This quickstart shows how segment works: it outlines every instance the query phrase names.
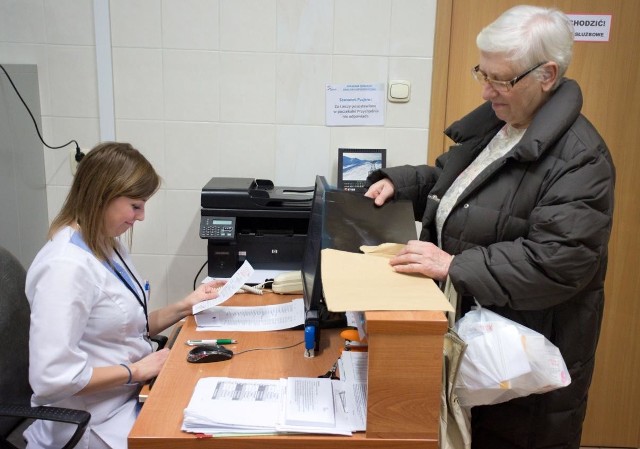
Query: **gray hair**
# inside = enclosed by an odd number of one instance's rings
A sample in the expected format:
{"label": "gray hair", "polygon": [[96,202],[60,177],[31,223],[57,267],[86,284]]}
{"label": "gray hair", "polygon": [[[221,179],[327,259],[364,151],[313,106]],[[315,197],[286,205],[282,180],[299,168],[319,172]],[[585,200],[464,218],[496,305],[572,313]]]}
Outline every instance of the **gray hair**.
{"label": "gray hair", "polygon": [[[478,50],[489,53],[504,53],[508,59],[514,62],[518,69],[524,70],[542,62],[554,61],[558,64],[559,69],[557,83],[563,77],[571,61],[574,38],[574,32],[573,25],[568,17],[558,9],[521,5],[509,9],[479,33],[476,39]],[[534,72],[538,77],[541,68]]]}

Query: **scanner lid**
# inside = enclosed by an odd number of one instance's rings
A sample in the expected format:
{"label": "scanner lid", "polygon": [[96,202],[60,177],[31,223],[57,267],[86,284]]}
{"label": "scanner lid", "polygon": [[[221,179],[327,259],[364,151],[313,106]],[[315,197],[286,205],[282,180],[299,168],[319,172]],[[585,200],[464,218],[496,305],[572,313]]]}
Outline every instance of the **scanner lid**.
{"label": "scanner lid", "polygon": [[264,179],[219,177],[214,177],[202,188],[201,199],[201,207],[215,209],[245,209],[254,210],[258,209],[299,210],[310,210],[313,197],[313,187],[275,187],[272,181]]}

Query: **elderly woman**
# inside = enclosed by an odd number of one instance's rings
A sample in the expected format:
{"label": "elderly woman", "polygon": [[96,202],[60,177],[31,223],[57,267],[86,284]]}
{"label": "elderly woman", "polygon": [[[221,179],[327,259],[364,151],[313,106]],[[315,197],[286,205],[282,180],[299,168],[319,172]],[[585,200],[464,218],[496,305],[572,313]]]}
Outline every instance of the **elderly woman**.
{"label": "elderly woman", "polygon": [[421,241],[411,241],[390,263],[397,272],[419,273],[441,281],[449,280],[460,296],[457,312],[459,317],[469,310],[474,298],[483,306],[541,333],[560,349],[572,377],[572,383],[563,389],[513,400],[495,405],[474,407],[471,411],[472,447],[492,449],[525,448],[579,448],[602,316],[608,241],[612,223],[615,171],[607,146],[592,124],[581,114],[582,94],[577,82],[563,77],[572,56],[573,28],[568,18],[558,10],[520,5],[509,10],[478,34],[479,61],[471,73],[482,87],[483,104],[445,130],[455,144],[436,161],[435,167],[426,166],[389,168],[372,173],[367,193],[379,206],[392,197],[412,199],[416,216],[422,219]]}

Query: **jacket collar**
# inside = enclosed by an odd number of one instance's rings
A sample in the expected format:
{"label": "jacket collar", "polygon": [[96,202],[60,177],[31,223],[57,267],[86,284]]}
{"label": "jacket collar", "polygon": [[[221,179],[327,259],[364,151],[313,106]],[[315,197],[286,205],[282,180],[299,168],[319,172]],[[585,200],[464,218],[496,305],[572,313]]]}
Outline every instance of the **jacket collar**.
{"label": "jacket collar", "polygon": [[[522,161],[532,161],[537,159],[567,131],[579,116],[582,106],[582,94],[579,85],[573,80],[564,78],[547,102],[540,108],[521,140],[511,152],[510,156]],[[456,143],[461,143],[471,139],[475,139],[496,134],[505,122],[497,118],[491,107],[491,102],[486,102],[447,128],[444,133]]]}

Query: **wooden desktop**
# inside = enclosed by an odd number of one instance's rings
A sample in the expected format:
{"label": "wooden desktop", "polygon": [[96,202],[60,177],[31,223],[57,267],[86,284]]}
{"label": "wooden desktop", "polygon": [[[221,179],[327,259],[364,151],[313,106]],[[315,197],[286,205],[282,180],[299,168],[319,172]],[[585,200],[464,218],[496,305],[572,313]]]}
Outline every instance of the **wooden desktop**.
{"label": "wooden desktop", "polygon": [[[203,377],[221,377],[277,379],[284,377],[314,377],[327,373],[340,355],[344,342],[339,335],[339,329],[321,330],[321,352],[313,358],[305,358],[303,344],[291,348],[255,351],[235,355],[231,360],[205,364],[190,364],[185,359],[190,348],[185,343],[188,339],[233,338],[238,340],[237,344],[227,346],[237,353],[246,349],[289,346],[303,341],[303,330],[291,330],[268,332],[230,332],[196,331],[194,317],[188,317],[180,330],[167,361],[148,396],[128,439],[129,449],[182,449],[224,448],[247,449],[251,448],[316,449],[342,447],[392,449],[417,448],[437,448],[440,404],[443,336],[448,328],[443,312],[408,311],[398,312],[366,312],[369,337],[369,357],[367,431],[356,433],[351,437],[306,434],[269,436],[199,438],[195,435],[181,431],[183,413],[192,395],[197,380]],[[293,296],[267,294],[261,295],[236,295],[224,304],[249,306],[273,304],[291,300]]]}

